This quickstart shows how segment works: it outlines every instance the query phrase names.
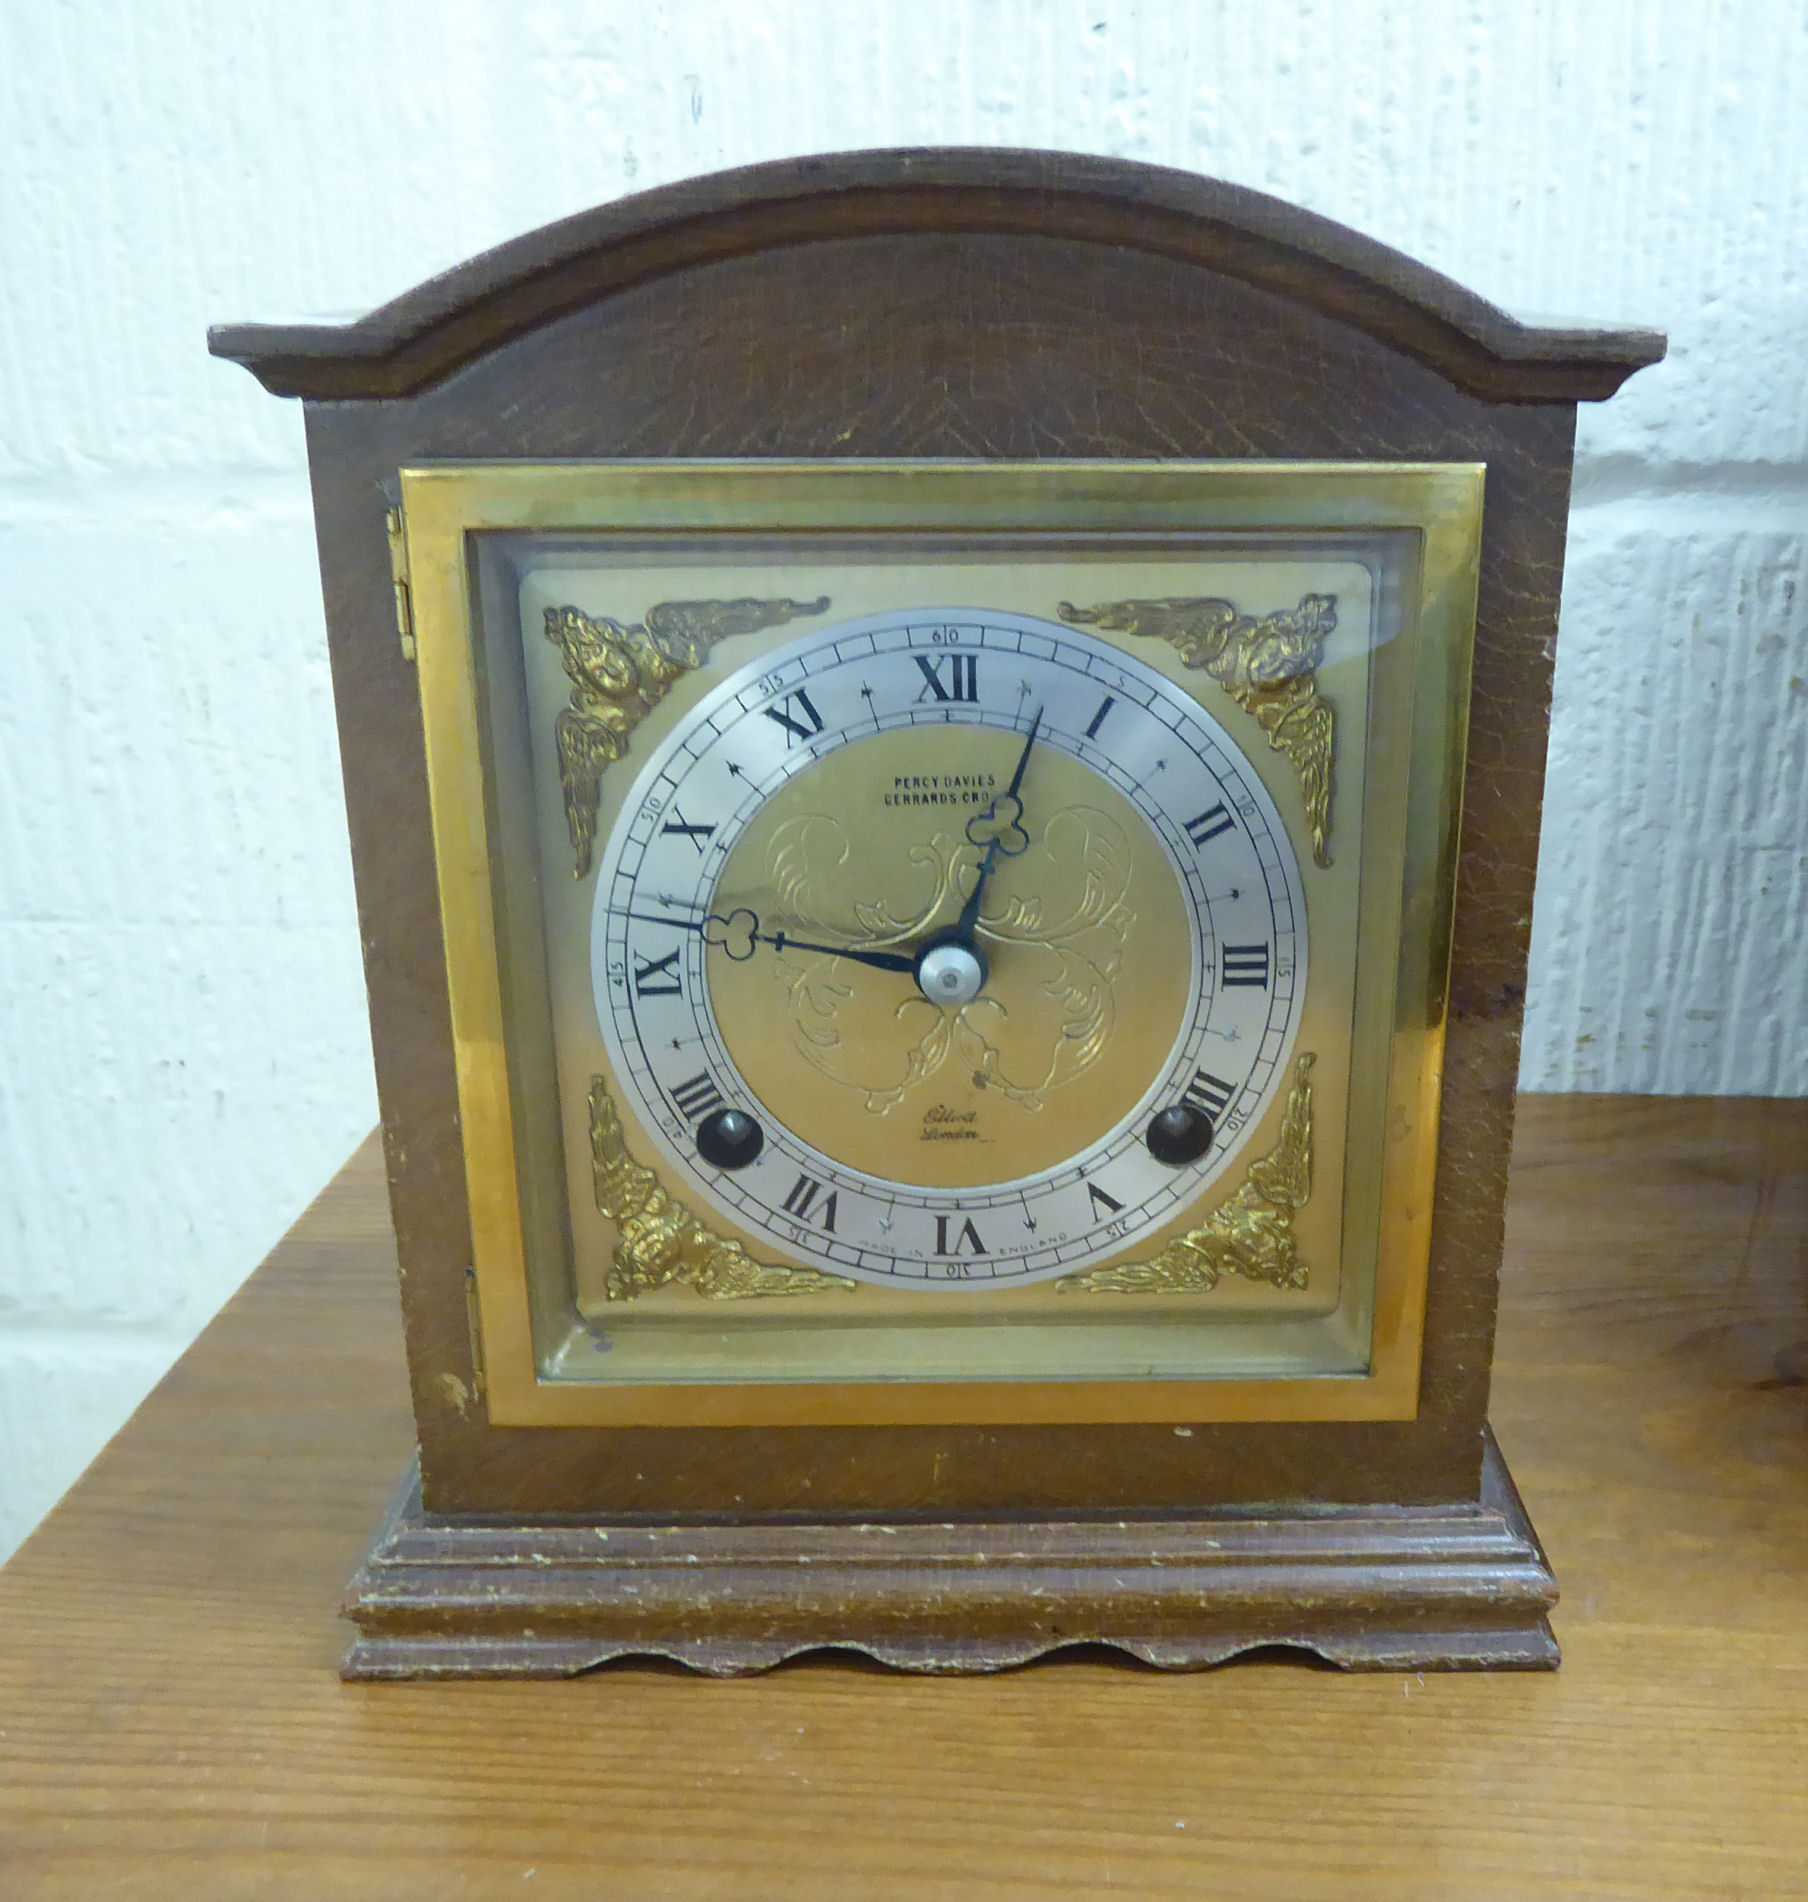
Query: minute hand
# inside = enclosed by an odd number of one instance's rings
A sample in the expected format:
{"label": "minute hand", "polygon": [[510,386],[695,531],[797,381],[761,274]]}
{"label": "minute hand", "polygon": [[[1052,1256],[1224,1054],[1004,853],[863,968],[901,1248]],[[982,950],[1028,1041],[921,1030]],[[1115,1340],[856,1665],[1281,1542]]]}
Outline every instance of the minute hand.
{"label": "minute hand", "polygon": [[[1002,848],[1003,834],[997,831],[988,845],[978,868],[974,885],[954,927],[953,936],[971,942],[975,935],[980,908],[987,883],[994,869]],[[1015,770],[1003,799],[1009,800],[1016,809],[1011,823],[1021,820],[1022,806],[1019,792],[1038,733],[1044,709],[1039,708],[1033,719]],[[983,817],[996,819],[1002,800],[994,800]]]}

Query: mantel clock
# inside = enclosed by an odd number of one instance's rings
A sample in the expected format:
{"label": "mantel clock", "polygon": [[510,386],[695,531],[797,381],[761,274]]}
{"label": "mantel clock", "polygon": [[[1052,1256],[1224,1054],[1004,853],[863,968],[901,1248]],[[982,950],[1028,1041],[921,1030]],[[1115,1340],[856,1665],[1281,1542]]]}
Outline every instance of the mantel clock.
{"label": "mantel clock", "polygon": [[420,1455],[351,1590],[353,1676],[565,1672],[640,1653],[727,1673],[838,1645],[916,1670],[989,1669],[1088,1640],[1182,1667],[1278,1641],[1354,1667],[1553,1664],[1550,1574],[1485,1428],[1488,1364],[1575,408],[1662,353],[1650,334],[1531,329],[1355,234],[1242,190],[1119,162],[1035,154],[906,151],[784,163],[652,193],[523,238],[344,328],[225,329],[213,347],[306,403]]}

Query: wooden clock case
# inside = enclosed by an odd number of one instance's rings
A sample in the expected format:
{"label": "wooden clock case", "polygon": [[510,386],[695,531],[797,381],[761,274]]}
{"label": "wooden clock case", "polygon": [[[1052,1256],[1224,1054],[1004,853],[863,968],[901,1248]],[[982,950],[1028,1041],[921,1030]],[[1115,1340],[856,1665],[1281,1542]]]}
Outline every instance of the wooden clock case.
{"label": "wooden clock case", "polygon": [[[1076,1641],[1108,1642],[1159,1665],[1194,1666],[1277,1641],[1367,1668],[1554,1664],[1551,1576],[1485,1430],[1489,1373],[1577,402],[1602,399],[1664,350],[1652,333],[1526,327],[1403,255],[1247,189],[1123,161],[1022,151],[865,152],[764,165],[648,192],[505,244],[345,327],[230,325],[210,339],[275,393],[304,401],[420,1457],[351,1592],[349,1674],[569,1673],[621,1654],[661,1654],[716,1673],[761,1668],[811,1646],[842,1645],[916,1669],[994,1669]],[[468,1304],[469,1222],[415,671],[399,635],[386,520],[399,468],[427,461],[625,457],[1290,459],[1487,464],[1486,504],[1428,1303],[1418,1417],[1403,1422],[989,1427],[527,1428],[490,1426]]]}

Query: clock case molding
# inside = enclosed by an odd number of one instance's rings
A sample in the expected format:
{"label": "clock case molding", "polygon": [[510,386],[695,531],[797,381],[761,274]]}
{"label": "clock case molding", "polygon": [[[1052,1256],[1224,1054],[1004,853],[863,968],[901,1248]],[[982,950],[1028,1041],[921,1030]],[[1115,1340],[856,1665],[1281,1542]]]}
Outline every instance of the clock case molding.
{"label": "clock case molding", "polygon": [[[276,394],[303,398],[420,1456],[351,1591],[349,1674],[566,1673],[623,1654],[663,1654],[712,1672],[757,1669],[817,1644],[847,1645],[912,1669],[989,1669],[1079,1641],[1108,1642],[1164,1666],[1202,1665],[1258,1643],[1298,1643],[1347,1666],[1551,1665],[1551,1577],[1486,1431],[1488,1384],[1577,402],[1604,399],[1665,349],[1655,332],[1523,325],[1426,267],[1319,217],[1242,188],[1124,161],[1028,151],[862,152],[755,166],[646,193],[552,225],[474,259],[349,325],[226,325],[209,342]],[[1073,458],[1485,462],[1486,500],[1419,1413],[1411,1421],[1018,1427],[526,1428],[488,1425],[467,1297],[470,1233],[415,667],[398,632],[387,518],[401,467],[435,461],[666,458]]]}

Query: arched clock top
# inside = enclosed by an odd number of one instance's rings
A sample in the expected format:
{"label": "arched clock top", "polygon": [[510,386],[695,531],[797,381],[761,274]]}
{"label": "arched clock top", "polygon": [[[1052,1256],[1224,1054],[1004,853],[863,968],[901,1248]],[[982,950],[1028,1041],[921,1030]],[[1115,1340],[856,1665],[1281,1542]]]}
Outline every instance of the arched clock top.
{"label": "arched clock top", "polygon": [[923,148],[823,155],[749,166],[635,195],[546,226],[469,260],[348,324],[228,324],[209,331],[213,354],[244,364],[271,393],[326,402],[413,396],[513,341],[635,286],[725,259],[851,238],[999,235],[1141,251],[1254,286],[1352,327],[1484,402],[1553,403],[1601,400],[1666,350],[1656,331],[1524,324],[1431,268],[1331,220],[1242,186],[1127,160],[1034,151]]}

